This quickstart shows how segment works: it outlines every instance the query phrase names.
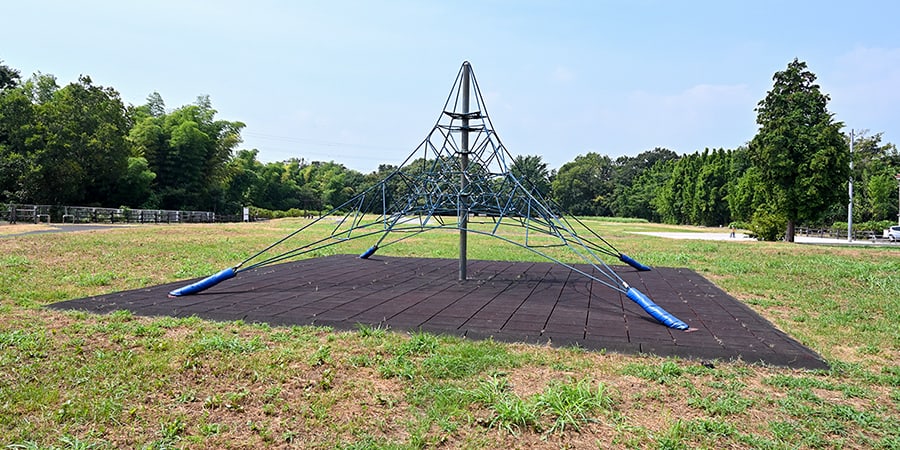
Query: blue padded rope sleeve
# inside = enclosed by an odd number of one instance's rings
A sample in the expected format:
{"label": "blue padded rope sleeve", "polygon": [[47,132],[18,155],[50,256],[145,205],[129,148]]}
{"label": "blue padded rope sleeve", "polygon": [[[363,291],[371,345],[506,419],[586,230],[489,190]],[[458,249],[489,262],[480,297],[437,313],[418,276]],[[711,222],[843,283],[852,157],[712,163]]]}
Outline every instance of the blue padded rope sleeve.
{"label": "blue padded rope sleeve", "polygon": [[651,269],[650,267],[642,264],[625,254],[620,253],[619,258],[621,261],[626,263],[640,271],[650,271]]}
{"label": "blue padded rope sleeve", "polygon": [[237,274],[234,268],[227,268],[218,273],[198,281],[194,283],[169,292],[169,296],[176,297],[193,294],[207,289],[225,280],[232,278]]}
{"label": "blue padded rope sleeve", "polygon": [[680,330],[685,330],[689,328],[687,324],[677,318],[660,307],[644,294],[635,288],[629,287],[626,295],[645,310],[649,314],[655,319],[668,327]]}
{"label": "blue padded rope sleeve", "polygon": [[359,259],[367,259],[376,252],[378,248],[377,245],[373,245],[373,246],[366,250],[366,251],[359,255]]}

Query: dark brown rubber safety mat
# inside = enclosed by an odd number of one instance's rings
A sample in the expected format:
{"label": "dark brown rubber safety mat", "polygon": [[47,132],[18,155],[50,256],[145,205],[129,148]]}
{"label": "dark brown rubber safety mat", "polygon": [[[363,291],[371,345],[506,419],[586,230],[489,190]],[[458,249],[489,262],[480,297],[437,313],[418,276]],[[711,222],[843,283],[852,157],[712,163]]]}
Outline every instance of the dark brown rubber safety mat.
{"label": "dark brown rubber safety mat", "polygon": [[[827,369],[827,364],[817,354],[773,326],[754,311],[691,270],[680,268],[655,268],[647,273],[620,267],[618,273],[626,282],[642,291],[662,307],[691,326],[694,331],[675,331],[658,323],[624,295],[562,266],[552,263],[468,261],[468,281],[457,281],[458,260],[375,256],[365,260],[352,255],[336,255],[280,264],[247,271],[203,292],[189,296],[168,299],[167,293],[188,281],[49,304],[49,308],[70,309],[101,313],[124,309],[141,316],[191,316],[220,321],[264,322],[273,325],[317,325],[352,330],[359,324],[386,327],[395,330],[424,331],[476,339],[492,338],[499,341],[571,346],[628,353],[642,353],[705,360],[736,360],[805,369]],[[578,266],[579,270],[592,271],[591,266]]]}

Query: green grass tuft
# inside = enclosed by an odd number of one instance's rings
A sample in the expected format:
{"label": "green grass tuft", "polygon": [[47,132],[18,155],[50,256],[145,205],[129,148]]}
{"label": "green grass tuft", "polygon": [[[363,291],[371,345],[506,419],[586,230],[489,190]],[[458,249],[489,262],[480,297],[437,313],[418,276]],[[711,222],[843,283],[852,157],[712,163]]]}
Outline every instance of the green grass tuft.
{"label": "green grass tuft", "polygon": [[683,369],[674,361],[670,360],[666,360],[657,366],[652,366],[647,364],[637,363],[631,363],[627,365],[622,369],[622,373],[626,375],[631,375],[661,384],[666,384],[671,383],[681,377],[683,373]]}
{"label": "green grass tuft", "polygon": [[599,382],[594,388],[592,380],[586,379],[574,380],[564,383],[555,382],[535,398],[538,407],[555,417],[553,422],[548,431],[553,432],[562,432],[569,428],[578,431],[582,423],[594,420],[592,414],[598,411],[609,409],[614,405],[612,400],[603,384]]}

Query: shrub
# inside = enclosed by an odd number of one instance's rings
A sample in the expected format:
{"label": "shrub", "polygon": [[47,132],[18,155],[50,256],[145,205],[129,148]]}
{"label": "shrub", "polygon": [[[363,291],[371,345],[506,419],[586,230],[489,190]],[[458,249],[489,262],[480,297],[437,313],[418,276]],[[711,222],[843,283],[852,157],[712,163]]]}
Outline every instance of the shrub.
{"label": "shrub", "polygon": [[286,211],[276,210],[272,210],[256,207],[250,207],[250,213],[251,217],[261,219],[276,219],[290,217],[300,217],[319,216],[319,211],[302,210],[297,208],[292,208]]}
{"label": "shrub", "polygon": [[860,223],[854,227],[856,231],[869,231],[874,232],[880,235],[883,229],[887,229],[895,223],[890,220],[883,220],[881,221],[868,221]]}
{"label": "shrub", "polygon": [[787,222],[785,218],[779,215],[763,210],[758,210],[753,216],[749,229],[759,240],[768,241],[773,241],[777,240],[783,235]]}

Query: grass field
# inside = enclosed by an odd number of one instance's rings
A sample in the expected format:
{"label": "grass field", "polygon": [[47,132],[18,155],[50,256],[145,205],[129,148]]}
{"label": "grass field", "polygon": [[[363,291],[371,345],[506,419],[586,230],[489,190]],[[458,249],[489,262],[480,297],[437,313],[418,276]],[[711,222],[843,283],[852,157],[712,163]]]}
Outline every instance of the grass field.
{"label": "grass field", "polygon": [[[146,318],[120,312],[104,316],[44,309],[48,303],[212,274],[239,261],[305,222],[298,219],[249,224],[141,226],[100,231],[8,237],[14,230],[0,225],[0,445],[9,448],[111,449],[116,448],[567,448],[900,448],[900,248],[880,248],[807,246],[781,243],[668,240],[636,235],[628,231],[671,231],[672,226],[588,220],[593,229],[648,265],[686,267],[697,271],[829,360],[830,371],[810,372],[732,362],[701,363],[696,361],[479,341],[366,327],[348,333],[313,327],[281,327],[237,322],[221,323],[196,319]],[[447,232],[416,236],[378,253],[393,256],[456,257],[456,236]],[[470,259],[536,260],[535,256],[481,237],[470,237]],[[372,243],[361,242],[326,249],[314,255],[360,252]]]}

